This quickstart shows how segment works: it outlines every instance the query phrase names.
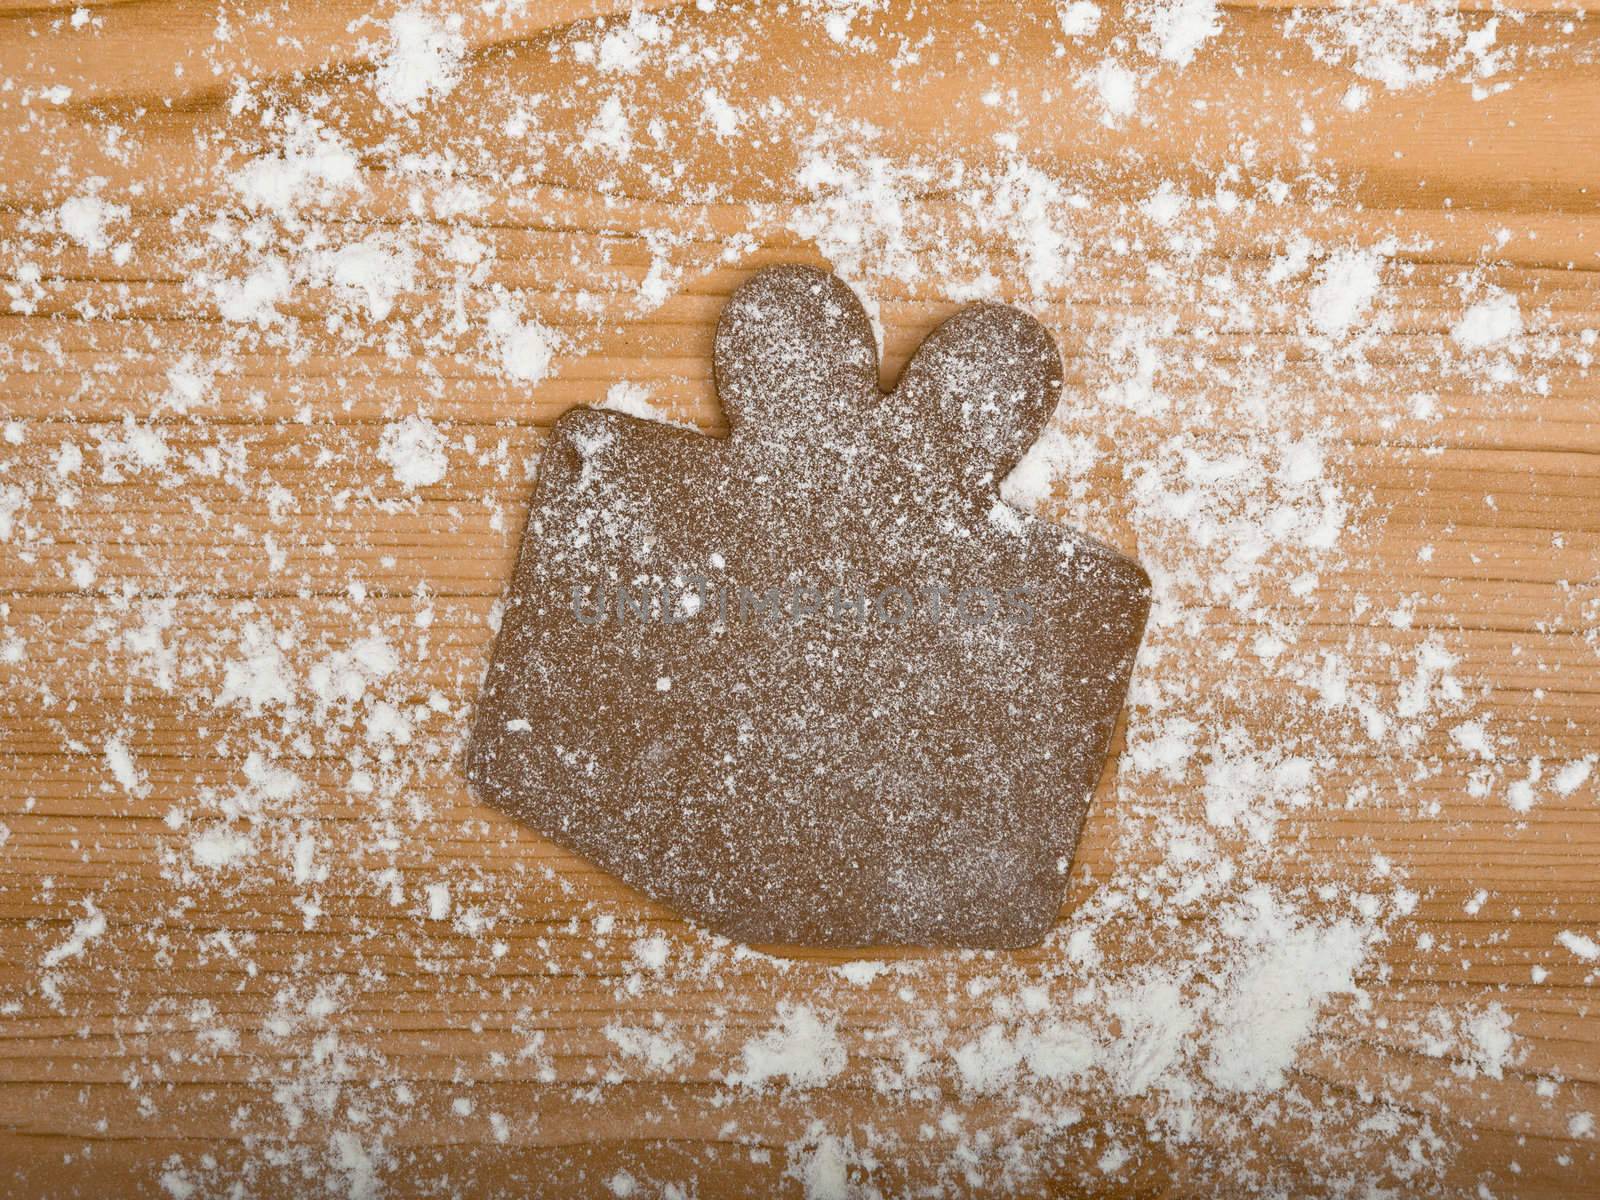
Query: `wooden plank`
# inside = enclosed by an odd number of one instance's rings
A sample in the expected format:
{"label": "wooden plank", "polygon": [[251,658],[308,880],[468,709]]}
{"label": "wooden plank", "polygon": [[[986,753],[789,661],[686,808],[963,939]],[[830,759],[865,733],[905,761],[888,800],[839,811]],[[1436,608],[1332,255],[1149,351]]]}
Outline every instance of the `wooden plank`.
{"label": "wooden plank", "polygon": [[[345,1],[232,12],[184,0],[75,5],[0,2],[0,1076],[0,1166],[10,1195],[702,1195],[967,1195],[1600,1195],[1600,968],[1583,939],[1600,940],[1600,385],[1599,20],[1565,5],[1225,5],[1186,65],[1160,56],[1161,5],[1105,6],[1095,34],[1067,37],[1060,5],[621,6],[594,0],[464,9],[443,53],[450,87],[407,108],[381,101],[396,12]],[[1163,600],[1051,941],[1012,955],[737,947],[706,935],[541,836],[473,803],[455,767],[545,431],[563,410],[639,384],[662,413],[722,436],[708,356],[721,303],[750,269],[774,261],[835,262],[876,307],[887,384],[924,335],[971,293],[1026,303],[1065,352],[1068,390],[1041,509],[1138,554],[1158,571]],[[1328,332],[1314,313],[1338,254],[1359,256],[1379,281],[1354,326]],[[439,478],[408,484],[388,459],[396,428],[420,413],[443,438]],[[348,175],[253,191],[249,173],[322,146]],[[1474,302],[1510,297],[1522,333],[1475,345],[1461,325]],[[529,327],[551,353],[549,373],[508,371],[507,330]],[[1109,112],[1094,83],[1106,63],[1128,70],[1137,110]],[[377,274],[339,282],[337,252],[363,245],[389,256]],[[629,116],[626,155],[592,136],[610,98]],[[707,88],[744,115],[736,135],[707,124]],[[62,206],[86,197],[111,205],[86,227]],[[798,1063],[762,1080],[787,1031]]]}

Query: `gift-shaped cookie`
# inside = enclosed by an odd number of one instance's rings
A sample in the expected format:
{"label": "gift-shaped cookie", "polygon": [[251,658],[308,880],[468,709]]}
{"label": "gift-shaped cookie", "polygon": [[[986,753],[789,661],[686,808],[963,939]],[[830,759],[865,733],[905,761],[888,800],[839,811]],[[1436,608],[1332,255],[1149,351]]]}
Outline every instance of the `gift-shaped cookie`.
{"label": "gift-shaped cookie", "polygon": [[557,421],[539,465],[532,504],[467,752],[467,775],[479,796],[712,930],[753,943],[1016,946],[1038,942],[1057,914],[1076,845],[1123,701],[1148,609],[1148,578],[1132,560],[1076,532],[1024,515],[1000,501],[999,486],[1051,413],[1063,386],[1059,354],[1043,326],[1015,308],[984,304],[962,309],[926,338],[891,395],[880,393],[873,332],[858,299],[833,275],[787,265],[757,273],[730,300],[716,329],[714,378],[731,431],[725,440],[604,411],[572,410]]}

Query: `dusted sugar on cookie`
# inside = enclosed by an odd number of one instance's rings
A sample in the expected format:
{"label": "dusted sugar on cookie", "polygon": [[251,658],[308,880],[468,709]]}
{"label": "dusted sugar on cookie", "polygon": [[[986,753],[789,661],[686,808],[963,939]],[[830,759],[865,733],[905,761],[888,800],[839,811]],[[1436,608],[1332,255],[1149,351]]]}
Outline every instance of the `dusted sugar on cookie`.
{"label": "dusted sugar on cookie", "polygon": [[467,773],[479,796],[718,932],[756,943],[1020,946],[1039,941],[1051,923],[1123,699],[1148,609],[1148,579],[1135,563],[1103,545],[1005,506],[998,488],[1054,409],[1063,379],[1051,336],[1026,313],[996,304],[966,307],[927,337],[890,396],[880,394],[872,328],[855,295],[833,275],[788,265],[760,272],[733,295],[717,328],[714,373],[731,432],[725,441],[608,412],[572,410],[556,423],[538,473],[532,505],[468,750]]}

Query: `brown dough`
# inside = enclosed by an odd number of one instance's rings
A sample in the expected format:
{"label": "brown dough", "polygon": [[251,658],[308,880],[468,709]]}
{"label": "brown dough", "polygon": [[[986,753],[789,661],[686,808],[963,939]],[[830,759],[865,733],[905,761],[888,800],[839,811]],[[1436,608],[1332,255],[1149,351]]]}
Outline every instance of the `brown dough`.
{"label": "brown dough", "polygon": [[927,337],[890,397],[879,393],[873,333],[857,298],[833,275],[786,265],[762,271],[737,290],[721,317],[715,340],[716,385],[732,431],[726,441],[602,411],[573,409],[556,422],[538,472],[530,514],[467,753],[467,775],[481,797],[717,932],[755,943],[1023,946],[1039,941],[1058,912],[1068,869],[1126,690],[1148,609],[1148,578],[1134,562],[1094,541],[1005,507],[997,488],[1054,409],[1063,378],[1051,336],[1022,311],[989,304],[965,308]]}

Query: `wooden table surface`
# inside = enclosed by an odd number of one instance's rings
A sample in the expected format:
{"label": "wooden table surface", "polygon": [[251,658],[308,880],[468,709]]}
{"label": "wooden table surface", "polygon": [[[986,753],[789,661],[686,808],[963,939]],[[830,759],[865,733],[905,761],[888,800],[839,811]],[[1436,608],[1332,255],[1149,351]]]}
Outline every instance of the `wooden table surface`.
{"label": "wooden table surface", "polygon": [[[1092,33],[1083,5],[705,4],[608,11],[599,0],[373,11],[354,3],[4,2],[0,22],[0,1166],[6,1195],[1348,1195],[1600,1196],[1600,770],[1600,292],[1600,21],[1568,6],[1105,6]],[[977,294],[1023,302],[1059,337],[1069,380],[1040,504],[1138,555],[1157,577],[1159,608],[1052,940],[1023,954],[820,953],[720,943],[468,796],[456,765],[544,430],[566,407],[629,395],[718,433],[708,342],[721,302],[750,270],[775,260],[832,263],[879,314],[887,382],[936,320]],[[1090,1066],[1053,1072],[1039,1045],[1057,1017],[1086,1033]]]}

